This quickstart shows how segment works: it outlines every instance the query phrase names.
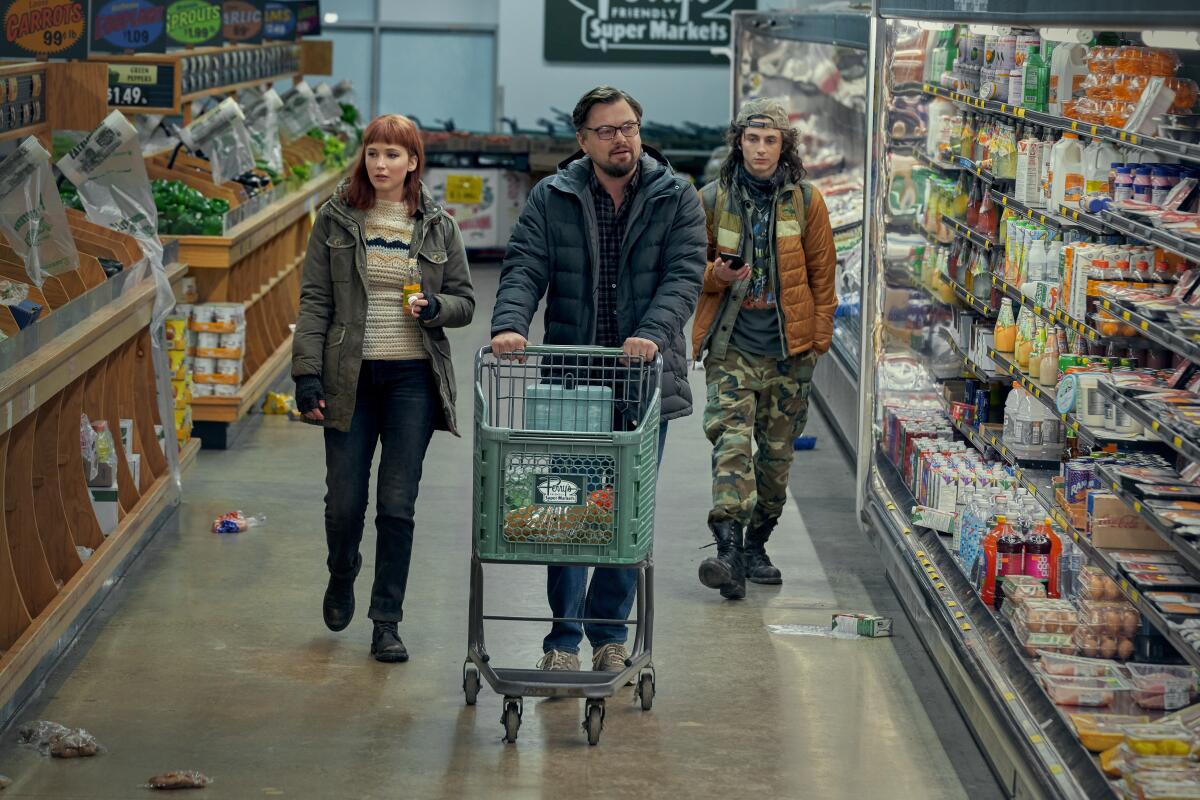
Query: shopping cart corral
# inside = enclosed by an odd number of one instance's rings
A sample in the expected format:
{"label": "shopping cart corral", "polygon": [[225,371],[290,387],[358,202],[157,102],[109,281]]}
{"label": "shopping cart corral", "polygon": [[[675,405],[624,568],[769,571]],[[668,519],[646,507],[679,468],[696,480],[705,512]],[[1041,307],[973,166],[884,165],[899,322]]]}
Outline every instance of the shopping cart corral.
{"label": "shopping cart corral", "polygon": [[[617,349],[532,346],[520,354],[498,357],[485,347],[477,355],[475,369],[474,500],[467,659],[462,672],[466,704],[474,705],[484,680],[504,699],[503,721],[506,742],[516,742],[525,697],[565,697],[586,698],[583,725],[590,745],[597,745],[605,721],[605,700],[632,680],[643,711],[650,711],[655,693],[655,671],[652,663],[653,601],[653,536],[659,439],[661,356],[651,362],[626,357]],[[604,567],[638,570],[634,620],[491,615],[484,612],[484,563]],[[489,621],[635,625],[632,649],[622,672],[550,671],[494,667],[485,644],[485,623]]]}

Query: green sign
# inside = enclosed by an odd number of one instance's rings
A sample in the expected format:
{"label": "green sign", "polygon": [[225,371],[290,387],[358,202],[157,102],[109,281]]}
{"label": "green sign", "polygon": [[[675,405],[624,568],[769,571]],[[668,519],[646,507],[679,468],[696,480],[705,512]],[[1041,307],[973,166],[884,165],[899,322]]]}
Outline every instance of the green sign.
{"label": "green sign", "polygon": [[221,5],[204,0],[177,0],[166,7],[166,30],[168,39],[177,44],[184,45],[197,45],[220,44],[223,21]]}
{"label": "green sign", "polygon": [[732,11],[756,9],[757,0],[555,0],[545,3],[544,58],[551,62],[660,63],[726,64],[725,59],[712,55],[712,48],[729,47],[732,33]]}

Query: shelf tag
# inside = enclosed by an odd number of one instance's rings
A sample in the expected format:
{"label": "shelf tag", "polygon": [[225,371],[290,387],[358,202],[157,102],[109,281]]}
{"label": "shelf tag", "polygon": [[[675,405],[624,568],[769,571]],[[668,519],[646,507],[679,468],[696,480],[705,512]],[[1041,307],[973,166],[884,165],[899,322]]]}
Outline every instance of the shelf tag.
{"label": "shelf tag", "polygon": [[965,617],[965,613],[961,611],[957,611],[954,615],[955,620],[956,619],[961,619]]}
{"label": "shelf tag", "polygon": [[1141,513],[1142,509],[1142,505],[1139,501],[1135,500],[1133,504],[1134,509],[1136,513]]}
{"label": "shelf tag", "polygon": [[1040,744],[1043,740],[1043,736],[1035,734],[1029,737],[1032,744]]}
{"label": "shelf tag", "polygon": [[967,623],[961,623],[960,627],[962,631],[967,632],[971,630],[971,626]]}
{"label": "shelf tag", "polygon": [[1146,320],[1142,320],[1140,324],[1140,328],[1144,331],[1148,331],[1148,323]]}
{"label": "shelf tag", "polygon": [[1172,441],[1174,446],[1178,448],[1182,446],[1182,440],[1179,435],[1174,436]]}
{"label": "shelf tag", "polygon": [[1006,702],[1012,702],[1016,700],[1016,695],[1012,692],[1004,692],[1002,696]]}

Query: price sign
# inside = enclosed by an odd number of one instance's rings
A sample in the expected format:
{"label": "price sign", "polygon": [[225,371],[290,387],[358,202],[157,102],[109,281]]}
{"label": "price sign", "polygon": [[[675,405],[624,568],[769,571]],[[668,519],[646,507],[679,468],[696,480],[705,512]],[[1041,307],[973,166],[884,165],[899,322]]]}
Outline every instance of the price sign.
{"label": "price sign", "polygon": [[206,0],[176,0],[166,7],[165,21],[167,38],[177,45],[209,45],[222,43],[222,10],[220,5]]}
{"label": "price sign", "polygon": [[170,109],[174,104],[174,66],[169,64],[109,64],[108,105],[117,107]]}
{"label": "price sign", "polygon": [[264,38],[270,40],[294,40],[296,32],[296,17],[294,4],[273,0],[269,0],[265,3],[263,20],[264,30]]}
{"label": "price sign", "polygon": [[301,36],[319,36],[321,32],[321,16],[319,0],[293,0],[296,18],[296,32]]}
{"label": "price sign", "polygon": [[166,44],[164,33],[165,8],[161,0],[108,0],[108,2],[97,2],[93,4],[90,32],[90,50],[94,53],[122,53],[130,51],[164,53]]}
{"label": "price sign", "polygon": [[86,4],[80,0],[12,0],[3,14],[3,36],[0,40],[0,58],[18,58],[25,59],[40,57],[83,59],[87,57],[88,41],[86,30],[88,21]]}
{"label": "price sign", "polygon": [[225,0],[222,5],[222,27],[223,37],[226,42],[244,44],[257,44],[263,42],[263,19],[265,0]]}

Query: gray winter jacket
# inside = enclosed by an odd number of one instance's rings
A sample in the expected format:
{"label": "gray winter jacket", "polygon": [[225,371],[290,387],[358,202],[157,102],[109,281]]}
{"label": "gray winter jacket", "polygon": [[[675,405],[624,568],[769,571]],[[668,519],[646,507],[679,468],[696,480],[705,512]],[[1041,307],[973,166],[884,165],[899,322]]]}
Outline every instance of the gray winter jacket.
{"label": "gray winter jacket", "polygon": [[[618,332],[622,340],[635,336],[656,343],[663,357],[662,412],[664,421],[691,413],[691,393],[687,374],[684,329],[694,310],[701,287],[706,261],[705,217],[698,194],[683,178],[675,176],[665,157],[646,146],[640,162],[641,182],[631,208],[620,258],[617,287]],[[545,343],[555,345],[589,345],[595,342],[599,247],[596,212],[588,184],[593,167],[591,159],[579,153],[560,164],[558,172],[535,185],[511,237],[503,264],[491,328],[493,335],[509,330],[528,337],[530,323],[542,297],[546,295]]]}
{"label": "gray winter jacket", "polygon": [[[367,273],[364,211],[348,207],[341,199],[344,181],[320,210],[310,235],[302,276],[300,307],[294,335],[292,366],[293,378],[312,375],[321,378],[326,405],[323,426],[348,431],[353,417],[362,355],[367,306]],[[435,375],[444,417],[438,427],[457,434],[455,409],[456,389],[449,342],[443,328],[467,326],[473,317],[475,302],[463,241],[457,224],[434,200],[424,184],[410,250],[418,256],[424,290],[437,296],[440,310],[435,318],[421,323],[424,344]]]}

